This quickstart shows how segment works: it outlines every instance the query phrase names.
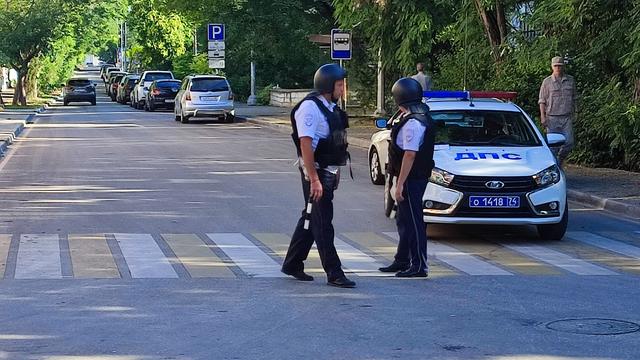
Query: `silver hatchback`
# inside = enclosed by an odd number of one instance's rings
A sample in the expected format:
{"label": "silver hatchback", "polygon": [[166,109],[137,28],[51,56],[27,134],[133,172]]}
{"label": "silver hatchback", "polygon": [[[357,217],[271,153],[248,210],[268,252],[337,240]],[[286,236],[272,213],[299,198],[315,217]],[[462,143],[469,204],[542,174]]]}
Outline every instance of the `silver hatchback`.
{"label": "silver hatchback", "polygon": [[187,123],[191,117],[213,117],[230,123],[234,121],[235,112],[234,105],[234,96],[230,86],[226,78],[222,76],[212,75],[196,75],[186,77],[182,82],[180,90],[176,96],[174,110],[175,120],[183,123]]}

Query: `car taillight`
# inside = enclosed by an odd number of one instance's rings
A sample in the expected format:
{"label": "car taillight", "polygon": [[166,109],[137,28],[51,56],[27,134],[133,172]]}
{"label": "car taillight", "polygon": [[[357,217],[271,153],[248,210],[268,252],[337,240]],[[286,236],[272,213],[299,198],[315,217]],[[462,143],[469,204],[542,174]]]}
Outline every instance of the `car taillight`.
{"label": "car taillight", "polygon": [[158,89],[154,89],[152,92],[153,95],[160,95],[160,90]]}
{"label": "car taillight", "polygon": [[187,101],[191,101],[191,93],[189,92],[186,93],[186,98],[185,98]]}

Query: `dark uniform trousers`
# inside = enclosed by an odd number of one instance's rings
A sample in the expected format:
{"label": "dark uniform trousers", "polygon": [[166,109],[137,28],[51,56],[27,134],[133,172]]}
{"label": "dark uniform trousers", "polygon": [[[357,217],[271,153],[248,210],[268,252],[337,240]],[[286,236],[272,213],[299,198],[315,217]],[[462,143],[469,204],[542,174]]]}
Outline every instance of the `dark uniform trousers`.
{"label": "dark uniform trousers", "polygon": [[305,261],[315,240],[323,267],[327,275],[328,280],[334,280],[344,275],[341,267],[341,263],[334,245],[334,228],[332,224],[333,214],[333,202],[334,193],[337,183],[337,175],[325,170],[319,169],[318,176],[323,188],[323,195],[321,199],[313,203],[309,230],[304,229],[306,206],[309,200],[310,192],[310,182],[306,180],[301,169],[302,184],[305,203],[305,208],[293,234],[289,248],[282,267],[283,271],[292,272],[303,271]]}
{"label": "dark uniform trousers", "polygon": [[402,265],[411,265],[411,270],[418,271],[428,271],[427,258],[427,246],[426,225],[423,219],[423,211],[422,200],[427,184],[427,179],[423,180],[407,179],[404,186],[404,201],[397,203],[396,223],[398,228],[399,238],[398,248],[395,257],[395,262]]}

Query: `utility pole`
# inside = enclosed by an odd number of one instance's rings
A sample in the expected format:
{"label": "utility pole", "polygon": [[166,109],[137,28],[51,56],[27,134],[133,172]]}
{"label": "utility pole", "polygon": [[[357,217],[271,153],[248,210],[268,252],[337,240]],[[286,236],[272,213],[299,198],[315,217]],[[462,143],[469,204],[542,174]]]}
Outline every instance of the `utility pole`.
{"label": "utility pole", "polygon": [[380,47],[378,54],[378,61],[377,72],[378,70],[377,79],[377,102],[376,115],[383,116],[387,113],[384,108],[384,99],[385,101],[384,92],[384,75],[382,61],[382,50]]}
{"label": "utility pole", "polygon": [[194,56],[197,56],[198,54],[197,34],[197,28],[194,28]]}
{"label": "utility pole", "polygon": [[253,60],[253,48],[251,51],[251,63],[250,68],[251,90],[251,94],[249,97],[247,101],[247,105],[253,106],[257,104],[256,89],[256,70],[255,63]]}

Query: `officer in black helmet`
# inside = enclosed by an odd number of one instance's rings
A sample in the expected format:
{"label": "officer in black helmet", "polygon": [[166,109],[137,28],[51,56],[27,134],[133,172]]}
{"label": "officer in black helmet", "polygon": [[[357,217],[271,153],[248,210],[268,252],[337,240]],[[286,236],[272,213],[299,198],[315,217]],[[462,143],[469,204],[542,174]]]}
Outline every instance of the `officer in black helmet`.
{"label": "officer in black helmet", "polygon": [[411,78],[402,78],[393,85],[392,92],[394,98],[402,113],[400,119],[393,127],[391,133],[391,142],[389,148],[389,163],[388,170],[394,185],[392,189],[392,196],[395,200],[397,205],[396,221],[399,235],[399,243],[394,262],[390,266],[379,269],[383,272],[396,272],[396,277],[428,277],[426,225],[423,220],[423,212],[422,199],[427,185],[428,179],[434,166],[433,158],[435,138],[435,125],[429,114],[429,107],[422,102],[423,92],[421,85],[415,80]]}
{"label": "officer in black helmet", "polygon": [[313,277],[304,272],[304,263],[315,240],[323,267],[326,273],[329,285],[346,288],[355,287],[355,283],[347,278],[341,268],[341,263],[334,245],[334,229],[332,224],[333,212],[333,194],[338,185],[339,177],[339,167],[345,165],[349,156],[347,149],[346,130],[348,122],[346,113],[336,106],[336,102],[342,97],[346,71],[336,64],[325,64],[317,70],[314,77],[314,91],[294,107],[291,113],[292,135],[299,159],[303,191],[306,205],[296,227],[281,271],[301,281],[313,281]]}

